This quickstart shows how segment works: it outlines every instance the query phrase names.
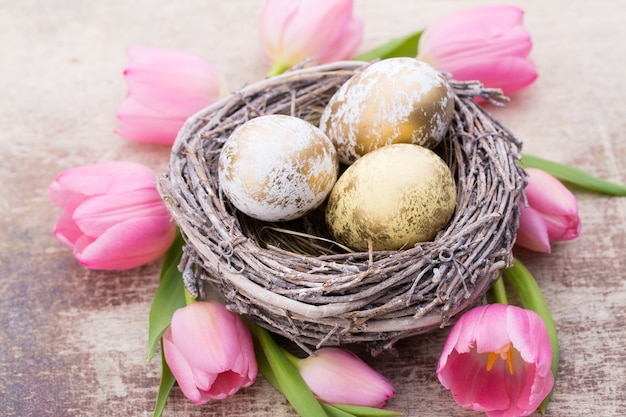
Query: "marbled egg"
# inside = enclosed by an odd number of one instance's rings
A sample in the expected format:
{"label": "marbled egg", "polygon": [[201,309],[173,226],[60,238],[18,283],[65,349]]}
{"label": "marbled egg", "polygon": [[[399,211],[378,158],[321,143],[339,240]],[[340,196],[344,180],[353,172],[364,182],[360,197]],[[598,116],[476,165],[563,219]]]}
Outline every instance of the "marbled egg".
{"label": "marbled egg", "polygon": [[446,133],[453,117],[454,105],[453,93],[445,77],[438,71],[424,62],[411,58],[391,58],[374,63],[344,83],[333,96],[325,108],[319,123],[320,128],[333,142],[336,146],[340,162],[350,164],[360,157],[373,150],[394,143],[412,143],[433,149],[442,139]]}
{"label": "marbled egg", "polygon": [[304,215],[319,206],[327,197],[337,179],[339,163],[335,149],[330,139],[315,126],[297,117],[281,115],[267,115],[252,119],[235,129],[222,148],[219,159],[218,174],[219,183],[224,194],[237,209],[251,217],[266,221],[282,221],[291,220]]}

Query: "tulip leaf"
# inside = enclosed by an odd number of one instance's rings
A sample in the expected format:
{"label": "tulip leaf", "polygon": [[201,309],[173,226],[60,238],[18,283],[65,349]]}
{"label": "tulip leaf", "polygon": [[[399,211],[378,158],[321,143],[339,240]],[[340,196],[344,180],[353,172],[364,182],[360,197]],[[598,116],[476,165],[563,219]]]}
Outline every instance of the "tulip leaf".
{"label": "tulip leaf", "polygon": [[329,417],[320,403],[315,397],[302,378],[294,365],[290,362],[282,348],[275,342],[268,331],[248,321],[247,322],[248,326],[254,338],[259,350],[256,354],[259,367],[270,383],[278,388],[282,392],[298,414],[302,417]]}
{"label": "tulip leaf", "polygon": [[161,349],[162,371],[162,375],[154,410],[153,417],[160,417],[162,414],[167,400],[170,392],[174,385],[176,380],[169,367],[165,359],[163,352],[162,341],[161,342]]}
{"label": "tulip leaf", "polygon": [[[346,416],[351,415],[357,417],[391,417],[400,416],[403,414],[397,411],[376,408],[372,407],[359,406],[343,404],[332,404],[330,405],[322,403],[326,410],[331,417],[338,416],[345,414],[333,414],[336,409],[345,413]],[[329,410],[333,410],[330,413]]]}
{"label": "tulip leaf", "polygon": [[161,339],[161,335],[169,325],[174,312],[178,309],[186,305],[184,285],[181,272],[177,269],[182,256],[182,247],[184,242],[180,233],[177,233],[175,240],[164,256],[159,283],[150,308],[148,337],[149,347],[148,362],[152,359],[157,345]]}
{"label": "tulip leaf", "polygon": [[[513,266],[505,269],[504,273],[516,290],[519,295],[523,307],[536,313],[542,318],[546,326],[552,350],[552,359],[551,370],[556,383],[559,364],[559,345],[557,332],[555,324],[549,309],[537,282],[527,268],[517,259]],[[554,388],[542,402],[539,408],[543,414],[546,409]]]}
{"label": "tulip leaf", "polygon": [[522,167],[527,168],[538,168],[548,173],[562,181],[582,188],[592,192],[614,196],[626,196],[626,184],[621,184],[608,181],[600,178],[576,168],[563,164],[527,154],[523,154],[522,159]]}
{"label": "tulip leaf", "polygon": [[321,403],[321,404],[323,408],[326,412],[329,417],[357,417],[357,415],[347,412],[336,406],[324,403]]}
{"label": "tulip leaf", "polygon": [[[255,356],[259,370],[272,386],[278,390],[282,392],[280,386],[265,354],[257,338],[253,336],[253,341],[255,352]],[[248,326],[252,325],[248,322],[247,322]]]}
{"label": "tulip leaf", "polygon": [[385,59],[397,57],[411,57],[415,58],[417,56],[419,39],[424,31],[418,31],[401,37],[395,38],[377,47],[354,58],[355,60],[366,61],[371,61],[377,59]]}

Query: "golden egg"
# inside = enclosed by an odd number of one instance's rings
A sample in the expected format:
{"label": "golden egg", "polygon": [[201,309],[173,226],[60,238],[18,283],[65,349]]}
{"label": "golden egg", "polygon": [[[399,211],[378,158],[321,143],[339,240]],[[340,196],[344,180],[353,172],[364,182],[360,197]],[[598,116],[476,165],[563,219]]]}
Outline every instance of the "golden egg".
{"label": "golden egg", "polygon": [[235,129],[224,145],[219,158],[218,177],[222,191],[237,209],[253,218],[266,221],[282,221],[295,219],[318,207],[326,198],[335,183],[338,173],[338,159],[331,141],[315,126],[299,118],[282,115],[267,115],[252,119]]}
{"label": "golden egg", "polygon": [[350,164],[360,157],[377,148],[394,143],[412,143],[434,149],[446,133],[453,117],[454,105],[453,93],[445,77],[438,71],[422,61],[411,58],[391,58],[374,63],[344,83],[331,99],[322,114],[319,126],[333,142],[336,146],[340,162]]}
{"label": "golden egg", "polygon": [[367,251],[370,238],[374,250],[394,250],[411,247],[418,242],[430,241],[447,225],[454,211],[456,203],[456,186],[450,169],[438,155],[429,149],[414,144],[391,144],[368,153],[349,166],[337,181],[330,194],[326,209],[326,223],[335,240],[357,251]]}

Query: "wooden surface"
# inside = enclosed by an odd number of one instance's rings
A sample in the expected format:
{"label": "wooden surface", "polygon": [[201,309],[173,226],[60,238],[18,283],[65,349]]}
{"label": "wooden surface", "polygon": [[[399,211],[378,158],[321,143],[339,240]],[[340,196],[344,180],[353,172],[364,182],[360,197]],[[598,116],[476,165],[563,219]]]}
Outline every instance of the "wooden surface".
{"label": "wooden surface", "polygon": [[[69,250],[55,240],[50,231],[59,213],[47,200],[45,189],[60,171],[69,167],[112,159],[136,160],[163,172],[168,160],[167,147],[130,143],[114,135],[116,109],[126,93],[121,71],[127,63],[124,48],[138,44],[186,50],[210,60],[222,71],[231,89],[262,78],[267,70],[257,38],[257,20],[263,3],[259,0],[219,1],[195,0],[170,1],[72,0],[0,0],[0,213],[0,416],[151,416],[159,381],[160,361],[146,362],[148,309],[157,281],[159,262],[126,272],[92,272],[77,265]],[[541,76],[533,86],[515,96],[507,108],[494,113],[524,141],[526,152],[574,165],[613,181],[626,182],[626,78],[623,71],[626,64],[626,3],[620,0],[512,1],[526,10],[526,22],[535,42],[532,57]],[[561,371],[547,416],[617,416],[626,410],[626,286],[625,282],[626,200],[577,192],[583,227],[578,240],[555,245],[552,255],[518,254],[540,282],[554,316],[561,340]],[[460,409],[438,382],[434,370],[446,334],[445,330],[399,342],[394,354],[365,359],[395,384],[398,393],[388,406],[409,416],[466,416],[481,415]],[[444,13],[489,2],[472,0],[400,1],[356,0],[355,12],[365,20],[365,36],[361,51],[425,26]],[[166,416],[295,416],[288,403],[260,376],[256,384],[231,398],[199,407],[189,402],[175,389],[165,411]]]}

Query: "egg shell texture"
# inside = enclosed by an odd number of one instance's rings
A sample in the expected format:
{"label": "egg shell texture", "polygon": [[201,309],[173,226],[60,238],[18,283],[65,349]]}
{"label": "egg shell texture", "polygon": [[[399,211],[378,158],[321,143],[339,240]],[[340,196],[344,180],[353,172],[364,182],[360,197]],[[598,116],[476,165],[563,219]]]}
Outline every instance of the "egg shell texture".
{"label": "egg shell texture", "polygon": [[444,76],[430,65],[413,58],[392,58],[375,63],[350,79],[332,97],[321,117],[319,127],[334,142],[341,163],[350,164],[363,155],[377,148],[394,143],[412,143],[432,148],[439,143],[447,131],[453,116],[454,106],[453,93]]}
{"label": "egg shell texture", "polygon": [[443,160],[432,151],[417,145],[407,144],[394,144],[369,153],[358,160],[345,171],[338,180],[330,195],[326,211],[326,220],[332,235],[340,242],[355,250],[368,251],[368,238],[372,238],[373,250],[395,250],[433,239],[438,231],[445,227],[453,214],[456,203],[456,187],[451,172]]}
{"label": "egg shell texture", "polygon": [[318,128],[299,118],[281,115],[268,115],[252,119],[236,129],[225,143],[220,154],[218,176],[222,190],[234,206],[251,217],[266,221],[280,221],[291,220],[304,215],[318,206],[324,201],[337,179],[338,163],[336,152],[331,142]]}

